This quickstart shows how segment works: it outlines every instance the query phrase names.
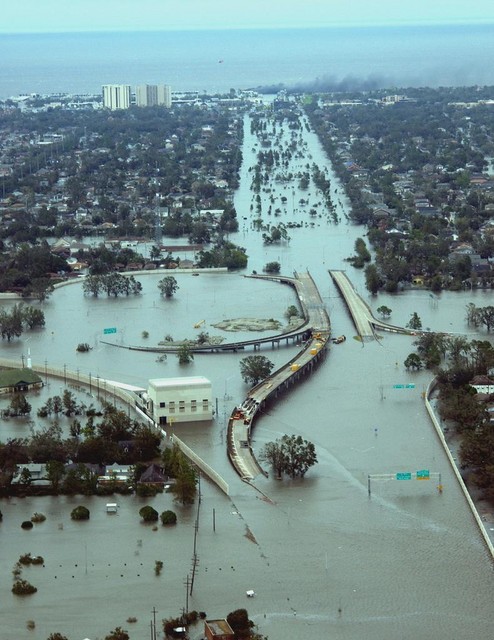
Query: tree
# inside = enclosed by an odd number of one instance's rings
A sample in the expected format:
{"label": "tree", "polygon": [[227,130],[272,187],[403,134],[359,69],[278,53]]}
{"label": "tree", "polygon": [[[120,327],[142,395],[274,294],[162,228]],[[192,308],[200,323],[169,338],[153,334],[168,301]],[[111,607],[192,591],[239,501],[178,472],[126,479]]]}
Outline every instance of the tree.
{"label": "tree", "polygon": [[54,491],[57,492],[64,475],[65,475],[65,466],[63,462],[56,460],[51,460],[46,463],[47,480],[48,479]]}
{"label": "tree", "polygon": [[22,416],[26,415],[30,413],[32,408],[30,404],[27,400],[24,394],[20,393],[14,393],[11,400],[9,407],[9,414],[13,416]]}
{"label": "tree", "polygon": [[66,389],[63,393],[62,399],[62,403],[65,411],[64,412],[67,417],[69,417],[76,413],[78,409],[76,399],[72,392]]}
{"label": "tree", "polygon": [[0,332],[3,340],[5,337],[10,342],[13,337],[18,337],[22,334],[23,328],[23,313],[20,305],[14,305],[10,313],[4,309],[0,309]]}
{"label": "tree", "polygon": [[407,357],[404,362],[404,365],[407,370],[412,369],[417,370],[417,371],[421,369],[423,365],[421,358],[417,354],[413,353],[410,353]]}
{"label": "tree", "polygon": [[151,249],[150,250],[150,259],[153,260],[160,260],[161,256],[161,249],[160,247],[156,245],[152,245]]}
{"label": "tree", "polygon": [[290,321],[292,317],[298,317],[299,313],[298,308],[294,305],[290,305],[285,312],[285,317],[286,317],[288,321]]}
{"label": "tree", "polygon": [[418,312],[413,312],[409,321],[406,326],[406,327],[411,329],[414,330],[418,330],[422,329],[422,323],[420,318],[417,313]]}
{"label": "tree", "polygon": [[231,612],[227,615],[227,621],[235,634],[235,638],[250,638],[252,628],[255,624],[249,619],[247,610],[242,608],[243,609],[238,609]]}
{"label": "tree", "polygon": [[197,473],[195,468],[176,444],[173,447],[164,449],[163,458],[164,471],[170,476],[176,479],[175,483],[171,486],[171,490],[174,494],[176,501],[185,504],[192,504],[195,498],[197,481]]}
{"label": "tree", "polygon": [[184,343],[179,346],[177,353],[177,357],[180,365],[188,364],[195,358],[188,344]]}
{"label": "tree", "polygon": [[494,306],[489,305],[489,306],[479,308],[480,317],[480,323],[486,326],[488,332],[490,332],[492,326],[494,326]]}
{"label": "tree", "polygon": [[176,513],[170,510],[166,510],[161,513],[160,518],[161,521],[163,525],[171,525],[176,524],[177,520],[177,518]]}
{"label": "tree", "polygon": [[31,306],[27,306],[23,311],[23,322],[27,325],[29,329],[40,328],[45,326],[45,317],[43,311],[35,308]]}
{"label": "tree", "polygon": [[81,505],[72,510],[71,515],[71,519],[76,520],[88,520],[90,517],[90,510],[85,507]]}
{"label": "tree", "polygon": [[265,356],[256,355],[254,356],[248,356],[240,361],[240,372],[243,380],[248,384],[255,385],[262,380],[268,377],[275,365]]}
{"label": "tree", "polygon": [[30,287],[31,296],[42,302],[46,301],[55,290],[53,285],[48,278],[38,278],[32,280]]}
{"label": "tree", "polygon": [[377,312],[380,314],[383,319],[385,318],[389,318],[392,312],[392,309],[391,309],[385,305],[381,305],[381,306],[377,308]]}
{"label": "tree", "polygon": [[150,505],[146,505],[139,510],[139,514],[144,521],[145,522],[154,522],[158,520],[159,516],[158,512],[152,507]]}
{"label": "tree", "polygon": [[317,458],[314,445],[300,436],[290,435],[292,436],[284,435],[281,439],[273,442],[268,442],[263,448],[260,453],[260,459],[270,463],[274,470],[278,479],[281,479],[283,472],[293,478],[297,476],[304,477],[309,468],[317,463]]}
{"label": "tree", "polygon": [[60,633],[58,632],[54,632],[56,633],[52,633],[48,636],[47,640],[68,640],[68,638]]}
{"label": "tree", "polygon": [[91,295],[96,298],[101,293],[102,287],[102,281],[100,275],[89,275],[84,279],[83,286],[83,291],[84,295]]}
{"label": "tree", "polygon": [[433,369],[439,365],[446,352],[446,343],[445,338],[441,334],[429,332],[422,335],[415,343],[417,346],[417,351],[427,369]]}
{"label": "tree", "polygon": [[264,446],[259,455],[259,459],[262,461],[268,462],[272,467],[278,479],[281,479],[284,469],[284,465],[285,461],[284,456],[280,441],[269,442]]}
{"label": "tree", "polygon": [[376,295],[379,289],[380,285],[380,281],[376,266],[372,264],[365,267],[365,274],[366,286],[369,291],[372,295]]}
{"label": "tree", "polygon": [[281,446],[285,460],[284,471],[293,478],[299,476],[303,478],[310,467],[317,463],[317,458],[314,445],[300,436],[290,435],[292,436],[284,435],[281,440]]}
{"label": "tree", "polygon": [[197,480],[197,474],[195,468],[182,453],[183,460],[175,477],[175,482],[172,486],[171,489],[174,494],[174,500],[183,504],[184,505],[193,503],[195,499]]}
{"label": "tree", "polygon": [[280,271],[281,266],[279,262],[275,261],[271,262],[267,262],[263,270],[267,273],[279,273]]}
{"label": "tree", "polygon": [[179,286],[176,280],[173,276],[166,276],[161,280],[159,281],[157,286],[160,290],[161,294],[168,298],[172,297],[179,288]]}
{"label": "tree", "polygon": [[105,640],[129,640],[130,637],[126,630],[121,629],[121,627],[117,627],[112,631],[106,636],[105,635]]}

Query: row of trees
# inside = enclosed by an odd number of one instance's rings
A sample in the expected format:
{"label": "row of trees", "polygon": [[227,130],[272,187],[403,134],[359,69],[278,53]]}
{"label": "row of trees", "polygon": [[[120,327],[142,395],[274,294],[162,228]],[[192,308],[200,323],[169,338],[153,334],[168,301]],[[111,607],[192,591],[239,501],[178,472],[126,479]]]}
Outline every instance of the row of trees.
{"label": "row of trees", "polygon": [[471,481],[483,491],[485,498],[494,500],[494,433],[488,408],[494,398],[494,394],[480,396],[471,384],[473,378],[478,375],[486,375],[494,366],[494,347],[488,340],[469,340],[461,336],[450,336],[434,333],[425,333],[415,343],[417,352],[408,356],[404,364],[417,369],[424,366],[436,372],[438,383],[438,410],[442,419],[451,425],[460,441],[459,456],[462,467],[467,469]]}
{"label": "row of trees", "polygon": [[478,307],[472,303],[467,304],[467,310],[466,317],[468,324],[476,328],[484,325],[489,333],[494,324],[494,306],[490,305],[482,307]]}
{"label": "row of trees", "polygon": [[142,290],[142,284],[132,276],[127,276],[117,272],[111,272],[106,274],[94,275],[90,275],[85,278],[83,284],[83,291],[85,295],[91,295],[97,298],[101,293],[105,293],[109,296],[117,297],[120,295],[139,295]]}

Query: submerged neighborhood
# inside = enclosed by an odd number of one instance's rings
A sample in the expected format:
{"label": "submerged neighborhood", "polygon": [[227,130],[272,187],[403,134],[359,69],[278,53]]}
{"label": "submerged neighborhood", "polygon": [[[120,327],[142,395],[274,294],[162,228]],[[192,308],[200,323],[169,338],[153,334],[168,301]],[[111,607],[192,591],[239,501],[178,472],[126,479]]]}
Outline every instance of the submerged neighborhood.
{"label": "submerged neighborhood", "polygon": [[[331,348],[346,349],[349,339],[333,330],[324,299],[309,271],[284,274],[283,252],[291,250],[290,241],[319,225],[357,229],[353,253],[343,257],[349,288],[353,274],[363,274],[367,296],[390,296],[423,291],[433,305],[442,292],[491,292],[494,280],[494,87],[421,88],[323,93],[232,91],[226,94],[173,93],[168,85],[104,85],[101,95],[28,95],[0,101],[0,334],[8,347],[36,332],[52,333],[55,327],[45,326],[44,305],[67,286],[80,286],[83,299],[140,300],[143,277],[156,277],[156,297],[172,303],[178,288],[177,276],[236,273],[294,291],[297,302],[285,311],[287,325],[262,338],[218,340],[207,331],[204,320],[183,321],[196,338],[165,336],[158,341],[143,330],[140,344],[118,342],[113,327],[105,329],[104,343],[113,349],[156,354],[157,362],[176,357],[185,375],[152,377],[139,386],[85,372],[79,363],[32,364],[30,350],[19,364],[2,353],[0,384],[2,420],[14,424],[31,421],[29,436],[0,438],[0,495],[6,502],[54,495],[70,504],[72,521],[88,520],[94,501],[84,499],[105,496],[106,516],[119,516],[119,496],[134,495],[143,500],[170,493],[176,506],[160,512],[143,501],[136,522],[168,528],[195,520],[194,551],[185,591],[191,594],[198,565],[196,542],[201,501],[200,477],[207,478],[227,496],[233,477],[266,504],[274,503],[256,477],[293,481],[306,475],[317,462],[318,447],[282,423],[278,437],[258,448],[253,441],[254,420],[296,388],[310,384]],[[435,381],[423,393],[434,427],[466,496],[490,505],[494,497],[494,441],[491,416],[494,409],[494,349],[490,339],[494,310],[487,296],[474,298],[462,312],[473,337],[427,328],[412,307],[408,325],[387,322],[393,310],[381,303],[363,333],[353,313],[358,342],[380,340],[381,329],[414,337],[402,369],[409,375],[427,370]],[[266,639],[261,623],[254,624],[244,607],[207,612],[188,610],[188,597],[182,611],[168,611],[162,622],[151,621],[151,637],[232,638]],[[225,375],[223,430],[215,444],[231,461],[231,477],[215,470],[215,457],[201,439],[201,428],[219,418],[218,392],[207,375],[191,375],[186,366],[200,353],[241,354],[240,373],[248,389],[227,415],[227,379]],[[28,561],[15,564],[13,594],[27,598],[36,592]],[[305,134],[315,134],[332,167],[332,173],[311,154]],[[250,263],[246,235],[269,256],[263,267]],[[234,195],[248,176],[249,206],[237,211]],[[25,530],[38,526],[46,516],[38,513],[18,525]],[[488,550],[493,552],[491,536],[471,503]],[[130,633],[117,626],[105,640],[128,640]],[[255,165],[245,169],[246,140],[255,156]],[[94,345],[80,341],[73,351],[90,353]],[[284,346],[297,347],[284,360],[277,355]],[[247,583],[244,596],[255,599],[256,591]],[[246,524],[246,539],[260,545]],[[163,570],[163,562],[156,559],[155,577]],[[49,640],[66,638],[55,629]]]}

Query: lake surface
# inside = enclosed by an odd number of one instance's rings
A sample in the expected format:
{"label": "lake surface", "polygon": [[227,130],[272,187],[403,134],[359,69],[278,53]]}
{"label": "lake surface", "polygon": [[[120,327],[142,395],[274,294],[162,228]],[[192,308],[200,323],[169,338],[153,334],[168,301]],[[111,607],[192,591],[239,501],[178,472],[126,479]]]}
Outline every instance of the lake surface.
{"label": "lake surface", "polygon": [[494,85],[494,24],[474,25],[401,26],[403,27],[350,27],[310,29],[265,29],[116,33],[0,34],[0,98],[26,93],[101,93],[101,84],[127,83],[133,86],[144,83],[168,83],[173,91],[226,92],[230,90],[282,84],[288,87],[351,90],[366,90],[381,87]]}
{"label": "lake surface", "polygon": [[[345,222],[345,201],[337,205],[342,222],[336,226],[323,215],[312,220],[296,205],[301,195],[296,186],[276,186],[276,198],[287,192],[287,203],[278,220],[302,219],[308,226],[292,231],[289,245],[265,246],[252,224],[249,166],[254,165],[256,144],[246,123],[242,180],[235,201],[242,228],[231,239],[247,248],[250,270],[261,271],[266,262],[279,259],[284,274],[309,269],[328,308],[334,335],[346,334],[347,342],[333,347],[315,373],[265,410],[254,430],[254,450],[285,434],[300,434],[315,444],[319,461],[303,481],[256,478],[257,492],[236,477],[225,454],[225,423],[232,408],[248,391],[239,374],[239,362],[247,353],[196,355],[193,364],[181,368],[172,354],[161,364],[154,354],[134,352],[101,344],[103,327],[117,326],[116,344],[153,344],[169,332],[176,338],[195,335],[194,324],[204,319],[203,330],[218,333],[209,324],[225,318],[246,316],[283,318],[284,309],[295,302],[290,288],[243,278],[242,274],[176,276],[181,288],[171,301],[159,299],[155,275],[143,278],[144,293],[140,298],[113,300],[84,298],[79,284],[62,288],[44,305],[47,329],[2,346],[2,356],[20,359],[29,347],[33,361],[145,386],[148,378],[181,375],[206,375],[212,382],[219,413],[210,427],[173,426],[177,433],[229,481],[231,492],[229,499],[204,480],[197,551],[200,563],[189,607],[219,618],[242,606],[271,640],[302,639],[308,637],[378,640],[413,639],[425,637],[475,639],[492,635],[494,616],[492,608],[493,572],[490,558],[425,411],[421,395],[431,378],[428,372],[408,374],[401,363],[413,349],[412,337],[386,334],[378,341],[361,343],[326,270],[346,267],[354,284],[373,309],[384,303],[393,310],[391,322],[404,325],[415,310],[430,328],[468,334],[464,316],[466,303],[486,304],[492,293],[442,293],[434,300],[426,290],[371,298],[365,291],[363,273],[343,262],[365,230]],[[54,630],[71,638],[101,638],[118,625],[129,630],[132,639],[148,638],[153,606],[159,619],[177,615],[185,605],[185,581],[191,565],[195,510],[173,506],[168,493],[152,499],[119,498],[119,515],[107,516],[104,497],[1,500],[0,608],[3,640],[45,639]],[[12,566],[22,552],[44,556],[46,567],[31,567],[23,572],[38,588],[38,594],[21,600],[10,593]],[[439,496],[433,482],[375,482],[371,500],[367,494],[367,474],[382,474],[427,469],[441,473],[444,492]],[[177,528],[152,530],[139,522],[138,509],[150,503],[160,512],[171,507],[179,513]],[[292,160],[294,171],[311,158],[321,167],[327,162],[314,135],[303,131],[306,158]],[[92,511],[89,523],[72,523],[70,509],[83,502]],[[295,355],[295,347],[262,351],[278,365]],[[46,513],[47,521],[26,532],[19,525],[35,511]],[[74,347],[83,340],[94,346],[88,354],[77,354]],[[393,384],[412,381],[415,389],[392,389]],[[164,561],[162,576],[154,576],[155,560]],[[25,621],[34,619],[37,629],[28,632]],[[269,193],[262,193],[265,218]],[[251,600],[244,595],[249,588],[257,593]],[[125,622],[130,615],[139,618],[135,625]],[[311,185],[310,201],[319,199]]]}

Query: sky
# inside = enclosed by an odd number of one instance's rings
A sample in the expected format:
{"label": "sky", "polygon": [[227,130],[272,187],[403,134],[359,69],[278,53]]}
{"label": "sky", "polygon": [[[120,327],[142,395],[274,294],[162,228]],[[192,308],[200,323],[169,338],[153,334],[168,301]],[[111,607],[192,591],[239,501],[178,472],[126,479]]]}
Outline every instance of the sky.
{"label": "sky", "polygon": [[470,3],[463,0],[8,0],[1,6],[0,33],[66,32],[81,31],[137,31],[179,29],[270,28],[350,26],[456,23],[494,23],[494,0],[476,0]]}

